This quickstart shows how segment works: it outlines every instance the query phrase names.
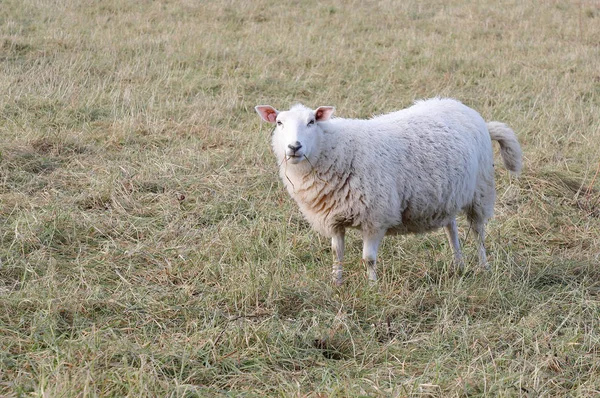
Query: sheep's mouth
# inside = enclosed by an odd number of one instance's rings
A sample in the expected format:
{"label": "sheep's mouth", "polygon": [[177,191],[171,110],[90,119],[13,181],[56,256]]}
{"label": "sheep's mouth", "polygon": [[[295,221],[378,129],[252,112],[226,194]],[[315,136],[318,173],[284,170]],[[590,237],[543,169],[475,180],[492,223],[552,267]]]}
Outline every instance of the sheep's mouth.
{"label": "sheep's mouth", "polygon": [[290,160],[295,163],[297,163],[305,158],[305,156],[304,154],[296,153],[294,154],[286,154],[286,160],[290,161]]}

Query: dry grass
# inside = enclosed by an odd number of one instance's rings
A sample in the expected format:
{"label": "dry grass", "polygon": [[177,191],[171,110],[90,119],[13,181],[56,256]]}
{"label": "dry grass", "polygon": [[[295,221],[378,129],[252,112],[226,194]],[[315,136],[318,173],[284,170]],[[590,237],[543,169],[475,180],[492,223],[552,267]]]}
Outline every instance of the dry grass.
{"label": "dry grass", "polygon": [[[389,1],[319,2],[269,1],[93,1],[7,0],[0,12],[0,396],[208,396],[221,395],[340,396],[595,396],[600,392],[600,67],[600,4],[596,2]],[[502,120],[516,129],[525,150],[525,172],[514,181],[499,167],[497,214],[488,227],[492,272],[459,276],[448,273],[451,256],[442,233],[386,239],[381,251],[381,283],[370,288],[361,267],[358,235],[348,237],[348,282],[340,290],[329,285],[330,254],[327,240],[312,232],[282,188],[269,147],[270,131],[252,110],[260,102],[284,108],[299,100],[311,106],[336,105],[338,115],[356,117],[400,109],[419,97],[453,96],[480,111],[486,119]],[[473,245],[463,226],[463,239],[470,264],[475,264]]]}

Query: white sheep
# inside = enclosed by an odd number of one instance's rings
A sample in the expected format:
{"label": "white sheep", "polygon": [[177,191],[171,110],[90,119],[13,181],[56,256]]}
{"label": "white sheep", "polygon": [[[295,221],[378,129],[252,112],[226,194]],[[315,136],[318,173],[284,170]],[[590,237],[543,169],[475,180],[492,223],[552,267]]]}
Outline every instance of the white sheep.
{"label": "white sheep", "polygon": [[458,212],[464,212],[478,240],[479,265],[487,267],[484,239],[484,226],[493,213],[495,194],[492,140],[499,141],[501,155],[506,168],[515,173],[521,172],[522,151],[514,133],[506,124],[495,122],[486,123],[476,111],[455,100],[435,98],[417,102],[410,108],[365,120],[357,119],[331,118],[335,108],[326,105],[312,110],[300,104],[281,112],[270,106],[257,106],[256,110],[263,120],[276,125],[272,137],[272,147],[279,162],[281,179],[306,218],[317,231],[331,238],[334,256],[333,277],[335,284],[341,284],[345,229],[360,228],[363,239],[363,260],[366,264],[369,281],[376,281],[376,261],[379,245],[386,234],[421,233],[444,227],[457,265],[463,267],[456,220]]}

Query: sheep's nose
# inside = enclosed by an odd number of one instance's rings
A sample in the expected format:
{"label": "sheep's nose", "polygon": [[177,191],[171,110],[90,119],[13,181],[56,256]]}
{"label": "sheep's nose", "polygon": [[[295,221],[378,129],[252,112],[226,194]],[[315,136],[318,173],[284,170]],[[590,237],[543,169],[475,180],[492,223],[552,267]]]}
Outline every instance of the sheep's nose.
{"label": "sheep's nose", "polygon": [[291,144],[288,145],[288,148],[292,150],[294,153],[298,151],[302,146],[300,142],[296,141],[295,143]]}

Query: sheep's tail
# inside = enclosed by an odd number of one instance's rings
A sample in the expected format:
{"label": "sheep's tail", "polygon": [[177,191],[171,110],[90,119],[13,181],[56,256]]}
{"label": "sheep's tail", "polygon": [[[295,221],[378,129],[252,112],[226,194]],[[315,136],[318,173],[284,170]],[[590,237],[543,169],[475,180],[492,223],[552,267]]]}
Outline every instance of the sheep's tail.
{"label": "sheep's tail", "polygon": [[487,125],[491,139],[499,142],[501,155],[504,165],[508,170],[518,176],[522,168],[522,150],[515,134],[513,130],[505,124],[500,122],[493,121],[487,123]]}

